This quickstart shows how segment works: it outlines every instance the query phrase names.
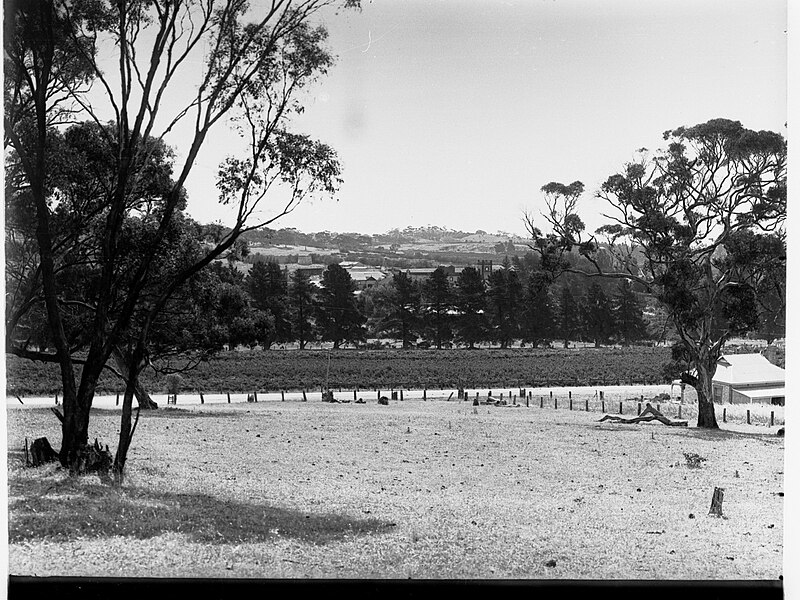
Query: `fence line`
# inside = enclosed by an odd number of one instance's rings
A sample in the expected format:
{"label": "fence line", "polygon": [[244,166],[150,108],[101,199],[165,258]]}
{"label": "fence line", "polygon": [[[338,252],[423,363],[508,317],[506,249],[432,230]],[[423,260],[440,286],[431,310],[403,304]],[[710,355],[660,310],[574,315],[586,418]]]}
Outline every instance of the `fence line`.
{"label": "fence line", "polygon": [[[384,389],[345,389],[312,391],[308,389],[252,392],[220,392],[194,391],[176,395],[152,394],[153,399],[160,402],[163,397],[167,405],[182,405],[205,404],[287,401],[334,401],[338,403],[365,403],[377,401],[383,397],[396,402],[417,401],[473,402],[480,405],[519,407],[579,412],[608,413],[631,417],[640,414],[647,402],[668,417],[689,420],[697,418],[697,406],[688,393],[689,400],[680,403],[679,396],[658,390],[670,389],[668,384],[657,386],[627,386],[608,389],[525,388],[427,389],[410,390],[403,387]],[[773,426],[785,425],[784,407],[765,404],[726,404],[715,405],[718,421]],[[119,406],[119,401],[112,396],[110,400],[112,405]]]}

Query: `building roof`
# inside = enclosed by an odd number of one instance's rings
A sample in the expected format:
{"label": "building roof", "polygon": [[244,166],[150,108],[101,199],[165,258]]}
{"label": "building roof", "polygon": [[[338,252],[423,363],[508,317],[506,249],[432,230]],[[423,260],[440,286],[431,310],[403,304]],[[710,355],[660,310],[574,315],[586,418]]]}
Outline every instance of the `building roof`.
{"label": "building roof", "polygon": [[773,387],[771,388],[753,388],[739,389],[735,390],[736,393],[743,395],[751,399],[757,399],[779,397],[785,397],[785,387]]}
{"label": "building roof", "polygon": [[714,382],[735,386],[740,385],[753,385],[785,382],[785,370],[772,364],[762,354],[731,354],[722,356],[719,360],[713,379]]}

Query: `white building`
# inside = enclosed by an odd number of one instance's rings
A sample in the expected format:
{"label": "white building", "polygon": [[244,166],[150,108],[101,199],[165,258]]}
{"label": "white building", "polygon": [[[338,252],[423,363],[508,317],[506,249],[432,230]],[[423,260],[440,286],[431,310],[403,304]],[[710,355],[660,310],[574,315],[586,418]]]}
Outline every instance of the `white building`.
{"label": "white building", "polygon": [[712,380],[713,399],[715,403],[749,403],[753,402],[783,405],[785,401],[785,370],[771,363],[762,354],[731,354],[722,356],[718,361],[716,370]]}

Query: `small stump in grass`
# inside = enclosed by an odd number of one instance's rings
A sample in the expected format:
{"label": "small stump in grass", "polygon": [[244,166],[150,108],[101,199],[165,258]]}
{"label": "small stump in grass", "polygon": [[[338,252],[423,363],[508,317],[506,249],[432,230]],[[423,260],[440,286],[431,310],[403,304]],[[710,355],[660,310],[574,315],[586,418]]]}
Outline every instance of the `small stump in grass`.
{"label": "small stump in grass", "polygon": [[378,400],[378,404],[388,406],[389,404],[389,399],[385,396],[381,396]]}
{"label": "small stump in grass", "polygon": [[37,467],[47,463],[56,461],[58,459],[58,455],[51,446],[47,438],[45,436],[34,440],[30,447],[30,459],[28,463],[27,446],[27,438],[26,441],[26,463],[33,467]]}
{"label": "small stump in grass", "polygon": [[710,509],[709,514],[714,516],[721,517],[723,516],[722,511],[722,507],[724,492],[724,488],[715,487],[712,497],[712,501]]}

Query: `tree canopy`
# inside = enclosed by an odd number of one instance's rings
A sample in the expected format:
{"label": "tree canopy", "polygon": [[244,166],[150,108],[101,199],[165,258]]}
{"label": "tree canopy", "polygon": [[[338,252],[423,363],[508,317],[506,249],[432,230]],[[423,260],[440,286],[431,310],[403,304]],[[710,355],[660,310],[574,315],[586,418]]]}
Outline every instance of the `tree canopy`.
{"label": "tree canopy", "polygon": [[[325,74],[333,59],[325,47],[326,30],[308,24],[309,17],[327,4],[357,5],[357,1],[299,0],[254,7],[240,0],[156,1],[35,0],[7,4],[4,43],[4,125],[7,177],[7,214],[13,214],[17,246],[12,255],[20,294],[14,303],[8,349],[34,358],[30,344],[20,328],[30,311],[40,311],[46,319],[47,343],[34,357],[59,363],[63,385],[62,464],[79,471],[88,443],[89,412],[99,374],[116,351],[129,366],[115,473],[120,477],[132,431],[130,402],[140,369],[146,364],[152,327],[176,293],[211,262],[233,248],[242,232],[274,222],[310,195],[334,193],[340,182],[340,169],[334,150],[291,129],[290,117],[303,109],[298,93]],[[241,148],[218,167],[219,200],[230,207],[233,224],[222,237],[184,262],[172,260],[176,229],[186,205],[184,186],[204,145],[216,127],[229,124],[241,135]],[[165,143],[178,124],[186,125],[180,162]],[[81,334],[82,358],[75,356],[74,313],[80,303],[86,323]],[[181,72],[197,75],[195,94],[181,94]],[[186,98],[178,112],[167,112],[164,98]],[[81,276],[90,282],[80,297],[70,296]],[[280,188],[279,203],[266,206]]]}
{"label": "tree canopy", "polygon": [[[587,234],[577,212],[577,197],[583,189],[577,182],[568,186],[552,183],[543,187],[548,209],[542,216],[552,231],[545,235],[529,214],[525,216],[533,247],[542,255],[542,264],[553,273],[580,272],[589,276],[612,277],[637,282],[667,308],[691,367],[681,376],[698,391],[699,405],[698,426],[716,428],[710,383],[725,340],[756,328],[765,307],[758,297],[768,289],[771,293],[771,310],[780,314],[783,294],[780,274],[785,270],[786,141],[775,132],[747,130],[739,121],[716,119],[690,127],[681,127],[665,132],[666,148],[652,154],[644,150],[620,172],[609,177],[596,194],[610,209],[606,217],[610,221],[594,234]],[[577,269],[574,249],[591,266]]]}

